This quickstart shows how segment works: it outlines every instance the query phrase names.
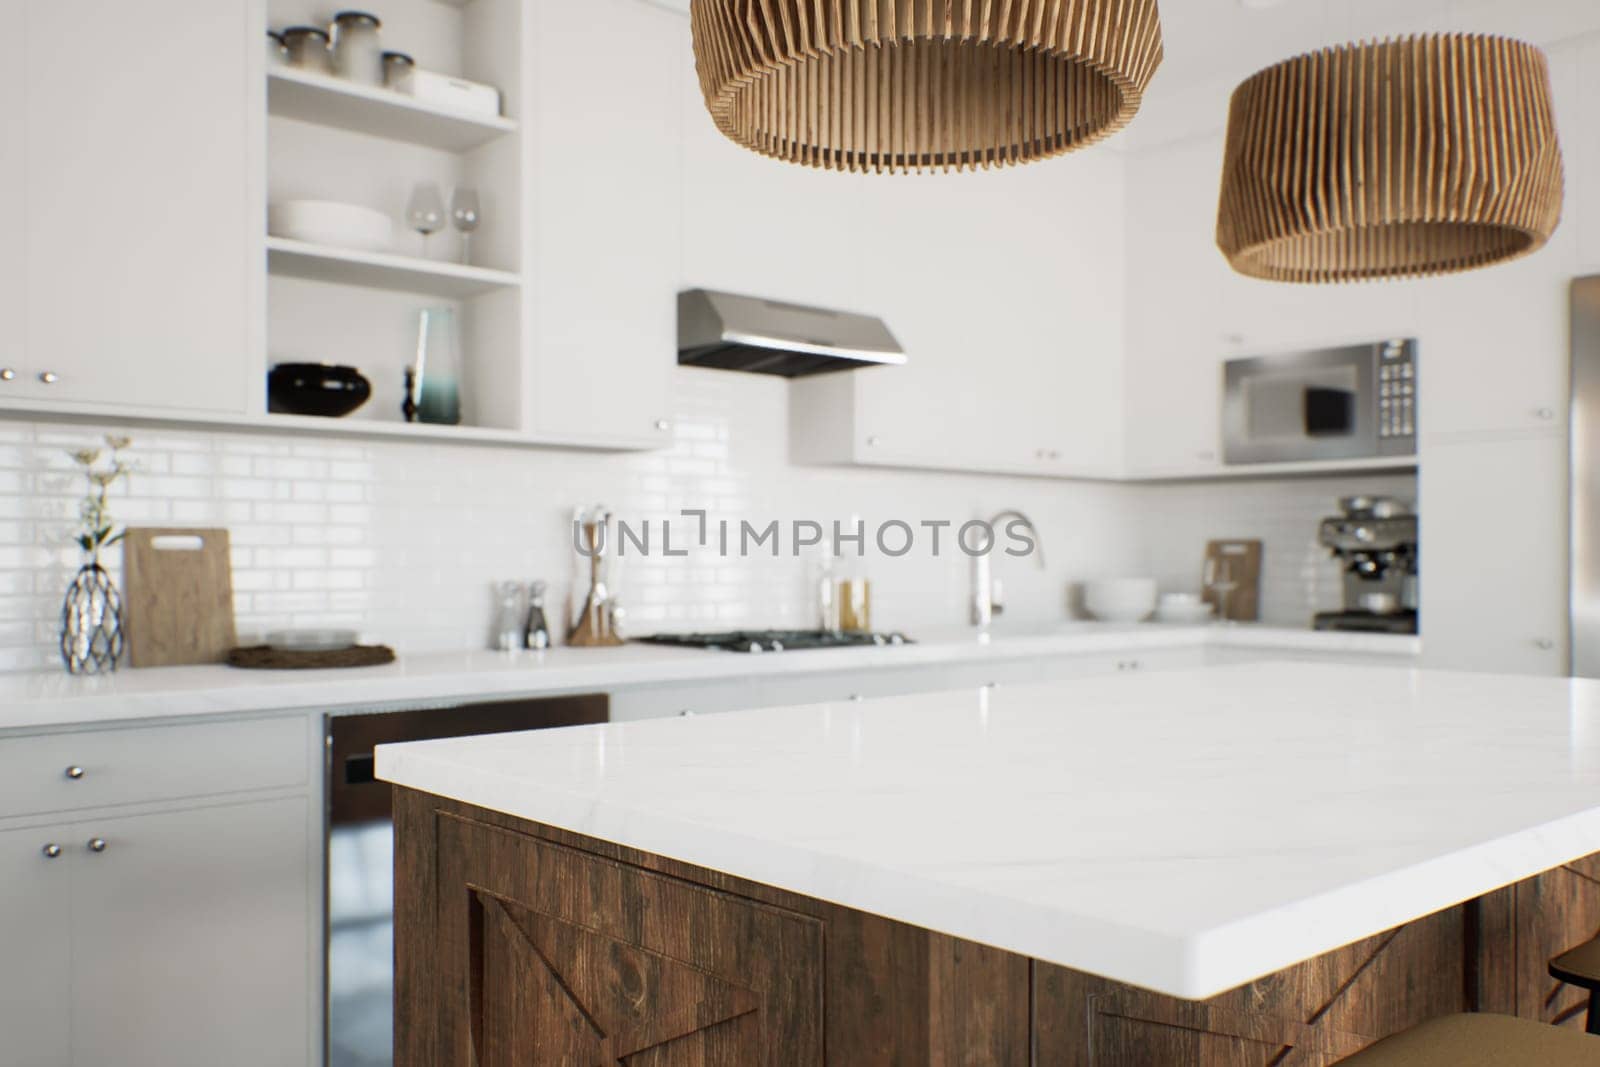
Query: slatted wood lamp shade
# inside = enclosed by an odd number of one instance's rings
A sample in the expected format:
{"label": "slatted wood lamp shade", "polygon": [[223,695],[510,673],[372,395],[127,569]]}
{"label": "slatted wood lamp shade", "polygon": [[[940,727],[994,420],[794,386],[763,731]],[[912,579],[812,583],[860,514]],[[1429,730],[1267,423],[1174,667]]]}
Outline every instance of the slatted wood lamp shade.
{"label": "slatted wood lamp shade", "polygon": [[1032,161],[1086,146],[1121,129],[1134,115],[1163,54],[1157,0],[692,0],[691,15],[697,67],[704,97],[716,125],[735,142],[773,158],[830,169],[873,172],[987,167]]}
{"label": "slatted wood lamp shade", "polygon": [[1217,242],[1236,270],[1246,275],[1283,282],[1319,283],[1457,272],[1515,258],[1543,247],[1561,219],[1564,180],[1546,59],[1538,49],[1518,41],[1482,36],[1440,35],[1329,49],[1275,65],[1244,82],[1233,96],[1226,149]]}

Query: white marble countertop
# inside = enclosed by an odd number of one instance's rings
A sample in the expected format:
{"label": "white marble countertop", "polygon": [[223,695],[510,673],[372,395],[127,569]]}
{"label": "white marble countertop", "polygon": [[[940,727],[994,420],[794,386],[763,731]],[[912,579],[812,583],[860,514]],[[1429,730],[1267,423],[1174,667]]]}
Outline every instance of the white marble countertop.
{"label": "white marble countertop", "polygon": [[1084,680],[379,747],[379,778],[1180,997],[1200,999],[1600,850],[1600,682],[1281,663]]}
{"label": "white marble countertop", "polygon": [[999,630],[983,643],[974,629],[927,632],[917,644],[898,647],[800,651],[756,655],[635,645],[604,649],[559,648],[537,653],[462,652],[405,657],[389,666],[351,670],[297,671],[252,671],[216,666],[123,670],[102,677],[76,678],[57,671],[0,676],[0,731],[155,718],[287,710],[327,711],[603,691],[668,683],[704,682],[1007,659],[1074,655],[1119,650],[1223,646],[1414,658],[1421,648],[1415,637],[1325,633],[1254,626],[1215,627],[1127,626],[1081,623],[1028,630]]}

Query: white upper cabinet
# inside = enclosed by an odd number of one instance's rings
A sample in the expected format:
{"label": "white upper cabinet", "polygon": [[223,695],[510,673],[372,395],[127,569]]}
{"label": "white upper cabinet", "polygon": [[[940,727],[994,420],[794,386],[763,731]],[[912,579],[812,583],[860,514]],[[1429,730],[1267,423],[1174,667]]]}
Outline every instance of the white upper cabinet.
{"label": "white upper cabinet", "polygon": [[1424,442],[1506,432],[1555,431],[1565,424],[1568,390],[1571,255],[1573,232],[1564,226],[1546,249],[1532,258],[1469,274],[1415,282],[1423,323],[1418,369],[1420,398],[1419,426]]}
{"label": "white upper cabinet", "polygon": [[530,300],[532,432],[565,443],[647,447],[670,441],[668,381],[676,360],[676,296],[679,271],[680,85],[683,58],[690,46],[686,19],[638,0],[541,0],[532,19],[528,71],[534,92],[531,200],[534,286]]}
{"label": "white upper cabinet", "polygon": [[[1568,204],[1600,205],[1600,35],[1590,35],[1578,45],[1576,94],[1570,102],[1563,133],[1568,167]],[[1600,207],[1569,212],[1567,223],[1578,231],[1579,255],[1584,273],[1600,273]]]}
{"label": "white upper cabinet", "polygon": [[[23,285],[14,285],[14,259],[0,273],[0,289],[26,293],[26,326],[7,315],[7,338],[24,338],[3,364],[17,371],[0,398],[242,413],[260,224],[255,208],[251,108],[259,87],[261,49],[246,0],[149,0],[137,4],[55,0],[11,0],[6,5],[14,58],[2,78],[23,81],[6,109],[3,190],[25,265]],[[20,114],[22,151],[12,153]]]}
{"label": "white upper cabinet", "polygon": [[[0,322],[7,324],[0,331],[0,404],[15,393],[25,364],[24,344],[26,336],[26,253],[24,241],[12,239],[0,243]],[[23,148],[25,141],[24,109],[17,106],[0,106],[0,204],[6,204],[13,215],[12,224],[13,234],[20,225],[26,181]],[[0,101],[19,101],[25,98],[25,72],[22,62],[0,63]],[[28,5],[22,0],[2,0],[0,12],[14,34],[25,29],[20,20],[25,19]]]}
{"label": "white upper cabinet", "polygon": [[1587,149],[1590,128],[1600,117],[1600,103],[1578,91],[1585,51],[1591,58],[1598,53],[1580,42],[1568,42],[1548,49],[1567,174],[1567,193],[1563,221],[1546,247],[1528,258],[1484,270],[1410,283],[1417,296],[1424,346],[1420,354],[1421,401],[1420,428],[1425,442],[1504,433],[1557,432],[1566,424],[1569,386],[1569,283],[1581,272],[1580,247],[1588,211],[1600,206],[1600,198],[1586,195],[1587,177],[1600,163]]}
{"label": "white upper cabinet", "polygon": [[1192,472],[1220,467],[1219,420],[1222,360],[1232,353],[1223,299],[1229,268],[1214,243],[1221,142],[1199,140],[1139,153],[1128,158],[1126,376],[1127,466],[1132,473]]}

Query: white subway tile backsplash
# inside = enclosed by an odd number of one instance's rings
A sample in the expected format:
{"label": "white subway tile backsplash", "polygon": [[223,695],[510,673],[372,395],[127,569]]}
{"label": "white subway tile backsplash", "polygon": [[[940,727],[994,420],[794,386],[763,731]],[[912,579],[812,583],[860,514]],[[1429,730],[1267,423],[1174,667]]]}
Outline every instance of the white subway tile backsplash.
{"label": "white subway tile backsplash", "polygon": [[[651,555],[623,558],[617,580],[631,630],[812,625],[813,555],[793,551],[790,529],[796,519],[821,523],[950,520],[954,525],[1013,506],[1029,513],[1041,528],[1049,569],[1039,573],[1029,561],[999,560],[995,573],[1006,581],[1009,620],[1044,622],[1065,616],[1069,584],[1097,575],[1155,573],[1170,588],[1194,588],[1206,538],[1251,535],[1268,541],[1264,609],[1267,620],[1301,625],[1336,586],[1337,575],[1308,547],[1318,520],[1341,494],[1359,490],[1415,493],[1403,478],[1169,486],[1123,486],[909,471],[801,468],[787,464],[787,386],[781,381],[707,371],[684,371],[678,378],[673,446],[655,454],[615,455],[155,429],[0,422],[0,672],[54,667],[60,599],[79,560],[71,539],[82,484],[67,453],[112,432],[131,435],[136,472],[112,497],[117,522],[227,527],[232,533],[236,617],[244,641],[290,626],[348,626],[409,652],[479,647],[487,640],[496,579],[547,580],[556,616],[581,568],[572,548],[571,511],[603,501],[634,527],[651,521]],[[908,632],[965,623],[970,570],[947,530],[936,558],[925,534],[903,559],[871,554],[861,565],[874,582],[875,623]],[[741,522],[780,523],[780,553],[762,545],[747,559],[724,559],[716,550],[723,519],[736,553]],[[708,511],[708,546],[698,545],[698,522],[677,514],[686,507]],[[661,556],[665,528],[684,557]],[[112,551],[106,564],[120,576],[120,557]]]}

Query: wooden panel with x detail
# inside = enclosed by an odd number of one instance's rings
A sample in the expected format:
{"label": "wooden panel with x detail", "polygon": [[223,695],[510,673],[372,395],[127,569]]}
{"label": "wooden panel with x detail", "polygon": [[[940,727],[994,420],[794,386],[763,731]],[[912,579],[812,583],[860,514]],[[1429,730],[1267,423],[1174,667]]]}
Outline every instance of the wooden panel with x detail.
{"label": "wooden panel with x detail", "polygon": [[532,1063],[582,1067],[666,1067],[759,1061],[761,995],[682,962],[480,893],[475,895],[479,948],[473,995],[481,1025],[473,1036],[480,1067],[499,1067]]}

